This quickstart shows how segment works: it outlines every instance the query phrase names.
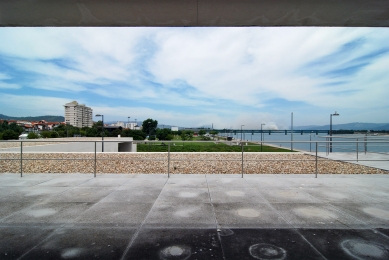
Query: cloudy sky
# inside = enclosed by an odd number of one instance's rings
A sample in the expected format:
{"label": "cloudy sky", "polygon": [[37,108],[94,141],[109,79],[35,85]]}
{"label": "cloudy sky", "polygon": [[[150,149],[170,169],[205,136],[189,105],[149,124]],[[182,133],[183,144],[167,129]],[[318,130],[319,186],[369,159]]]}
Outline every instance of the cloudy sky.
{"label": "cloudy sky", "polygon": [[214,128],[240,128],[241,124],[248,128],[259,129],[262,122],[269,128],[286,129],[290,127],[291,115],[293,111],[295,126],[329,124],[330,114],[338,110],[339,117],[334,118],[333,124],[357,122],[389,123],[389,28],[314,28],[288,27],[274,28],[252,27],[247,28],[0,28],[0,115],[17,116],[64,115],[64,104],[75,100],[92,108],[95,114],[104,114],[105,121],[127,121],[129,116],[140,121],[150,118],[156,119],[161,124],[191,127],[210,126],[213,122]]}

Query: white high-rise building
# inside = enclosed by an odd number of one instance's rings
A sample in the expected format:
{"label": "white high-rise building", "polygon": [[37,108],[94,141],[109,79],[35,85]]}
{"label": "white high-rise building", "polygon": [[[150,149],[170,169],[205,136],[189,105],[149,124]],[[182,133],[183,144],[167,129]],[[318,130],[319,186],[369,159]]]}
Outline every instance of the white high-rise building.
{"label": "white high-rise building", "polygon": [[89,107],[87,107],[83,104],[78,104],[77,100],[64,105],[65,109],[65,123],[77,127],[92,127],[93,123],[92,118],[93,110]]}

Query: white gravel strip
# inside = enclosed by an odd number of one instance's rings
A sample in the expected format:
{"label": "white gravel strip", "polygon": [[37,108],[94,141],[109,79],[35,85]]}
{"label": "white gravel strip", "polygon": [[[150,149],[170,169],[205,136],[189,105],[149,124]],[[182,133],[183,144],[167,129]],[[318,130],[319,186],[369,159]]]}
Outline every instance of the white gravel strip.
{"label": "white gravel strip", "polygon": [[[234,174],[241,173],[242,167],[242,153],[203,153],[170,153],[170,173],[175,174]],[[250,153],[246,152],[244,155],[244,174],[306,174],[315,173],[316,169],[315,157],[301,153]],[[96,173],[101,174],[101,173],[150,174],[168,173],[168,153],[164,153],[97,153]],[[94,173],[95,161],[95,153],[23,153],[23,173]],[[322,158],[318,158],[318,174],[388,174],[388,171],[350,163],[335,161]],[[20,173],[20,153],[0,153],[0,173]]]}

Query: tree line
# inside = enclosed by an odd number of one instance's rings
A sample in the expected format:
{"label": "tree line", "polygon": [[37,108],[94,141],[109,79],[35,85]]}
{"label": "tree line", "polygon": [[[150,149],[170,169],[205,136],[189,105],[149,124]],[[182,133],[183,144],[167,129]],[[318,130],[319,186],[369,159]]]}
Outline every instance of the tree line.
{"label": "tree line", "polygon": [[[49,138],[82,137],[101,137],[102,135],[105,137],[116,137],[120,135],[122,137],[131,137],[135,140],[157,140],[155,139],[168,141],[174,139],[175,136],[179,136],[183,140],[193,140],[195,132],[188,130],[183,130],[173,131],[167,128],[158,128],[158,121],[150,118],[143,121],[142,126],[142,130],[127,129],[122,127],[119,127],[111,131],[109,131],[103,126],[102,121],[95,122],[91,127],[83,127],[81,128],[70,125],[60,125],[51,130],[45,130],[37,132],[30,132],[27,137],[28,139]],[[3,121],[0,125],[0,140],[6,140],[19,139],[19,135],[25,130],[14,122],[10,124],[7,121]],[[202,140],[210,140],[210,137],[206,136],[206,131],[202,128],[198,133]],[[211,131],[210,134],[217,134],[217,131]]]}

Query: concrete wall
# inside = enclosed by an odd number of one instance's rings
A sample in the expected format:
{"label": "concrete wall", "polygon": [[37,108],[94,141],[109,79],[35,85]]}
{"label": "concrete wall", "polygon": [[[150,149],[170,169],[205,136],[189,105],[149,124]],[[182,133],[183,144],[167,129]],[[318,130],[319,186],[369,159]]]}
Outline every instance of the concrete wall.
{"label": "concrete wall", "polygon": [[149,0],[121,0],[117,1],[97,0],[36,0],[32,1],[14,0],[0,1],[0,26],[7,26],[152,26],[163,26],[167,27],[176,26],[223,26],[340,26],[352,27],[359,26],[365,27],[370,26],[384,27],[389,25],[389,6],[387,0],[167,0],[163,1]]}
{"label": "concrete wall", "polygon": [[[88,138],[71,138],[67,140],[75,141],[79,140],[84,142],[66,142],[66,139],[51,139],[44,142],[36,142],[32,140],[25,141],[23,145],[23,152],[95,152],[95,141],[96,143],[96,152],[102,152],[102,144],[101,139],[92,138],[88,140]],[[127,137],[123,138],[104,138],[104,152],[136,152],[137,150],[132,137]],[[0,149],[1,152],[20,152],[20,144],[18,144],[19,147],[10,148],[6,148]],[[54,143],[51,141],[58,141],[63,141],[63,143]],[[32,146],[28,143],[35,143]],[[85,142],[86,141],[91,141],[89,142]],[[48,142],[49,144],[44,143]]]}

